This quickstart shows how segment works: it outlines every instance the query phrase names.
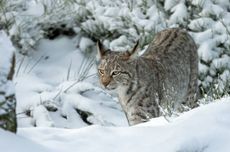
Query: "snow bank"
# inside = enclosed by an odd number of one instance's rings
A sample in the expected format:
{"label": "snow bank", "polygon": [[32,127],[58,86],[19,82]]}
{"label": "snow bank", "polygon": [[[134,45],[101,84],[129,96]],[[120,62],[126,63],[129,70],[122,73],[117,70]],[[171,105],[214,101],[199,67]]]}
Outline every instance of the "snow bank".
{"label": "snow bank", "polygon": [[16,135],[12,133],[5,131],[4,132],[1,128],[0,131],[0,142],[1,152],[52,152],[51,150],[30,140],[20,136],[21,135]]}
{"label": "snow bank", "polygon": [[219,151],[224,152],[228,152],[230,148],[229,142],[230,140],[230,129],[229,131],[230,123],[230,97],[227,97],[210,104],[198,108],[184,114],[169,123],[163,123],[159,125],[154,125],[155,121],[159,122],[159,118],[153,119],[147,123],[131,127],[112,127],[92,126],[79,129],[69,129],[47,128],[20,128],[18,134],[34,141],[57,152],[69,152],[76,151],[93,152],[97,151],[104,152],[125,152],[129,151],[136,152],[176,152],[192,152],[197,151],[214,152]]}

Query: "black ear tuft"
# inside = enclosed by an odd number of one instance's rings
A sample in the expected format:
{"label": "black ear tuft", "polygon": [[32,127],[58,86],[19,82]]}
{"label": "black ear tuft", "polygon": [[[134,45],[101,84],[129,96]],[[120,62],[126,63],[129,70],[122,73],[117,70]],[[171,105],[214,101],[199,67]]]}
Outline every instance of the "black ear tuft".
{"label": "black ear tuft", "polygon": [[103,56],[104,56],[106,51],[103,45],[100,41],[99,39],[97,42],[97,51],[101,59]]}
{"label": "black ear tuft", "polygon": [[137,52],[139,44],[139,40],[138,40],[135,45],[131,51],[128,51],[129,56],[131,56],[135,54]]}

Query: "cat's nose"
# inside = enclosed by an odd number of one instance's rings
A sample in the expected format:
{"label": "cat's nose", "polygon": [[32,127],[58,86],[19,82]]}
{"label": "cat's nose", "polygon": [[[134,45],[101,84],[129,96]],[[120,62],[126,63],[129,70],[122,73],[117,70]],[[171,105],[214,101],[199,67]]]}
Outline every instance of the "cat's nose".
{"label": "cat's nose", "polygon": [[106,86],[107,88],[107,86],[110,82],[111,80],[108,78],[102,78],[102,80],[101,81],[105,88]]}

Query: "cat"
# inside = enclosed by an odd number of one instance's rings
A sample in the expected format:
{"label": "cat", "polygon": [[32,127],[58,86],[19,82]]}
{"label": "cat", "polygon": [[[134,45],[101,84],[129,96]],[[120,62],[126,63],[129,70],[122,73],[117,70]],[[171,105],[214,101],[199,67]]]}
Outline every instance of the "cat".
{"label": "cat", "polygon": [[116,89],[119,99],[119,101],[127,117],[129,125],[133,125],[145,122],[152,118],[161,116],[163,113],[161,109],[169,106],[173,109],[180,109],[184,106],[191,108],[197,107],[198,73],[198,60],[197,47],[193,39],[187,32],[182,29],[176,28],[168,28],[157,33],[145,52],[140,56],[137,55],[138,45],[138,41],[132,50],[124,52],[117,52],[106,49],[100,41],[98,41],[97,46],[99,60],[98,71],[101,84],[108,90],[112,90]]}

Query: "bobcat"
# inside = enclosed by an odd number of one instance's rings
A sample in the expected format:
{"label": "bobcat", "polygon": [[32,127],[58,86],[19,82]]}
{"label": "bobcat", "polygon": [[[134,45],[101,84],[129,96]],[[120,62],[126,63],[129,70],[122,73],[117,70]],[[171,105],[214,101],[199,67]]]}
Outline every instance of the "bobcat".
{"label": "bobcat", "polygon": [[130,125],[132,125],[147,121],[152,118],[162,115],[161,108],[170,105],[174,109],[179,109],[183,105],[193,108],[197,106],[198,70],[198,63],[197,46],[189,34],[184,30],[177,28],[170,28],[157,33],[154,39],[150,44],[145,53],[138,57],[137,54],[138,42],[131,51],[121,52],[117,52],[106,49],[103,46],[99,41],[97,44],[98,52],[100,59],[98,70],[101,84],[107,89],[111,90],[116,89],[120,103],[125,113]]}

